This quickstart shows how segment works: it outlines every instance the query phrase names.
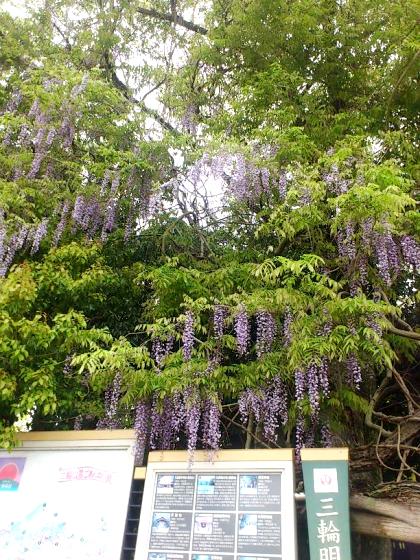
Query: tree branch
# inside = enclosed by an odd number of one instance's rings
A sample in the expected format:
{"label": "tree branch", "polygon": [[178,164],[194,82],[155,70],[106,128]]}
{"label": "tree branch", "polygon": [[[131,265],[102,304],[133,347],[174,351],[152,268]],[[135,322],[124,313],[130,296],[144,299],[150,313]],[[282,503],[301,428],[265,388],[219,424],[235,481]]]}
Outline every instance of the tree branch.
{"label": "tree branch", "polygon": [[147,107],[143,100],[139,100],[132,95],[127,85],[120,80],[117,75],[115,69],[107,57],[105,60],[107,69],[110,73],[111,78],[112,82],[118,90],[119,90],[123,93],[124,97],[141,108],[145,113],[149,115],[161,125],[165,129],[174,134],[178,135],[180,131],[178,131],[155,110]]}
{"label": "tree branch", "polygon": [[418,333],[414,331],[406,331],[398,328],[392,325],[387,328],[387,331],[398,336],[409,338],[416,341],[420,341],[420,333]]}
{"label": "tree branch", "polygon": [[163,13],[156,10],[147,8],[140,7],[136,9],[139,14],[154,18],[163,21],[167,21],[175,24],[185,28],[196,33],[204,35],[208,33],[207,29],[199,25],[184,19],[183,17],[178,14],[174,13]]}

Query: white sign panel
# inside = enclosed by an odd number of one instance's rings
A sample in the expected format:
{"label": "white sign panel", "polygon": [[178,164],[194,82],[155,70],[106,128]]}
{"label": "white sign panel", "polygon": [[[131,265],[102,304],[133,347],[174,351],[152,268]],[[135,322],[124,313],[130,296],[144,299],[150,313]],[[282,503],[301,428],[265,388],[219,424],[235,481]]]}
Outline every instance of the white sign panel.
{"label": "white sign panel", "polygon": [[[119,430],[117,439],[116,432],[79,432],[71,433],[55,432],[55,438],[68,434],[71,439],[56,441],[30,439],[11,454],[0,450],[0,560],[116,560],[120,557],[134,464],[133,448],[134,438]],[[37,438],[36,434],[28,434],[28,438]],[[84,439],[75,440],[79,433]]]}
{"label": "white sign panel", "polygon": [[293,456],[292,450],[230,450],[219,452],[214,461],[210,463],[206,452],[197,452],[193,465],[189,467],[187,452],[153,452],[149,456],[135,560],[292,560],[296,558],[294,483]]}

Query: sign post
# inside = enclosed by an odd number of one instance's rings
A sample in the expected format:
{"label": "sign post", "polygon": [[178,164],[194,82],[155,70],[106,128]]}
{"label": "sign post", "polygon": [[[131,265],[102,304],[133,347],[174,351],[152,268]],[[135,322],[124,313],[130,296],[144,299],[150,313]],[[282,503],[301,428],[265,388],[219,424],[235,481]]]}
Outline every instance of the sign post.
{"label": "sign post", "polygon": [[296,539],[293,454],[293,449],[260,449],[256,450],[221,450],[211,462],[207,452],[196,451],[193,466],[188,464],[188,453],[183,451],[153,452],[149,454],[146,478],[136,550],[135,560],[296,560]]}
{"label": "sign post", "polygon": [[348,448],[329,449],[301,449],[301,455],[305,490],[310,552],[311,560],[351,560],[350,526],[349,515]]}

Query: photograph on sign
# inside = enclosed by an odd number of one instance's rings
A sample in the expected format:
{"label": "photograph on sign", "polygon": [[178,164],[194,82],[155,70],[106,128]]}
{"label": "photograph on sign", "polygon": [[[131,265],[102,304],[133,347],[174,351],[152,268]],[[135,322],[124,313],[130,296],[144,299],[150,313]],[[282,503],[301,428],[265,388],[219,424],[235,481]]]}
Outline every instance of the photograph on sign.
{"label": "photograph on sign", "polygon": [[18,491],[20,481],[24,467],[26,459],[25,457],[16,458],[6,457],[0,458],[0,492]]}

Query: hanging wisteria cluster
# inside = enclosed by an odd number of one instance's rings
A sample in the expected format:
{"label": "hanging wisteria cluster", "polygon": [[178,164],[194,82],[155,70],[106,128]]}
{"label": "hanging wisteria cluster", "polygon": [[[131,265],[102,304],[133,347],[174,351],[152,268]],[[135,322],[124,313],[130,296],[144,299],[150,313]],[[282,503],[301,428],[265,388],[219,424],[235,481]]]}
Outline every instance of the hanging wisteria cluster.
{"label": "hanging wisteria cluster", "polygon": [[105,392],[105,416],[97,422],[97,429],[116,429],[121,427],[121,423],[118,414],[118,405],[121,394],[121,388],[122,378],[120,373],[117,373],[112,383]]}
{"label": "hanging wisteria cluster", "polygon": [[160,403],[156,395],[152,398],[152,405],[145,401],[141,401],[136,405],[134,425],[137,443],[136,459],[139,465],[143,459],[145,449],[174,449],[185,432],[187,445],[192,460],[195,451],[200,445],[211,452],[217,451],[220,447],[221,435],[221,407],[217,398],[201,398],[197,390],[189,386],[182,394],[176,392],[172,395],[166,397]]}
{"label": "hanging wisteria cluster", "polygon": [[[62,199],[55,210],[53,218],[45,216],[41,218],[38,224],[26,224],[18,227],[10,221],[7,226],[0,220],[2,229],[0,236],[0,276],[5,276],[19,251],[29,251],[32,256],[38,252],[42,241],[49,236],[53,247],[59,245],[64,233],[67,229],[72,235],[81,233],[89,239],[97,237],[105,242],[117,226],[117,222],[125,227],[125,239],[129,238],[140,219],[146,220],[153,216],[153,212],[159,209],[159,200],[152,196],[150,177],[133,167],[128,172],[124,171],[125,181],[117,164],[103,171],[103,176],[90,173],[86,185],[86,193],[81,192],[73,198]],[[31,181],[60,180],[62,175],[54,170],[55,162],[62,160],[56,152],[61,149],[72,155],[78,136],[83,137],[83,129],[78,134],[79,114],[75,108],[75,101],[85,92],[89,81],[86,73],[80,83],[74,86],[59,108],[54,108],[54,103],[47,107],[44,100],[35,99],[26,114],[17,114],[18,109],[23,105],[23,95],[20,90],[14,90],[8,102],[1,113],[15,115],[19,118],[19,127],[9,128],[3,133],[2,144],[12,157],[16,150],[33,156],[29,168],[18,159],[10,175],[13,181]],[[53,78],[47,78],[43,83],[46,92],[51,92],[55,87],[64,85],[63,81]],[[129,207],[123,211],[122,196],[129,200]],[[100,185],[100,191],[96,194],[96,184]]]}

